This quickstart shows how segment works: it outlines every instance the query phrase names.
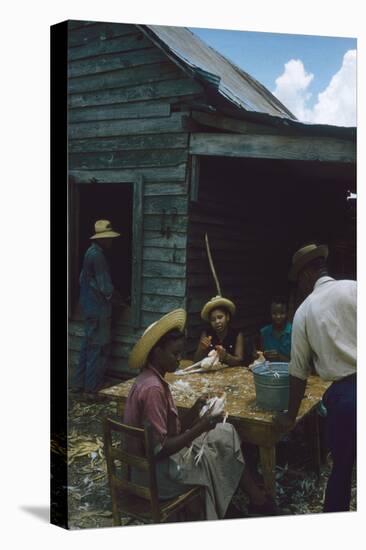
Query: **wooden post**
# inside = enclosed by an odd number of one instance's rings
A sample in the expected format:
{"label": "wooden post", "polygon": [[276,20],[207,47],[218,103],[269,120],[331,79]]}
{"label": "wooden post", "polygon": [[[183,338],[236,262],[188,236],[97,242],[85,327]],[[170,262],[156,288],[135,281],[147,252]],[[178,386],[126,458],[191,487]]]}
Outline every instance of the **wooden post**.
{"label": "wooden post", "polygon": [[138,174],[133,187],[133,216],[132,239],[133,239],[132,254],[132,323],[135,328],[139,328],[140,326],[141,313],[142,275],[142,260],[143,238],[143,203],[144,183],[142,174]]}
{"label": "wooden post", "polygon": [[199,183],[200,165],[200,158],[196,155],[191,155],[191,166],[190,189],[190,200],[197,202],[198,200]]}
{"label": "wooden post", "polygon": [[79,192],[79,188],[72,178],[70,178],[68,184],[68,258],[68,318],[71,319],[75,311],[77,305],[78,289],[78,281],[79,275],[78,271],[79,265],[79,211],[80,207]]}

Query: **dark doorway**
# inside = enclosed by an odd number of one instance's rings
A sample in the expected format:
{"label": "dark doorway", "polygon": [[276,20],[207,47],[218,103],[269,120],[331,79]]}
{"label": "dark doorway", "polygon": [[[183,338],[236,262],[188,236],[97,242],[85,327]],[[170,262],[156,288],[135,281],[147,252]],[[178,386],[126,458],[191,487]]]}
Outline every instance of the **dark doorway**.
{"label": "dark doorway", "polygon": [[[78,186],[78,198],[77,219],[74,225],[79,237],[74,240],[78,251],[74,273],[78,276],[82,268],[83,259],[85,252],[90,245],[90,237],[95,233],[94,228],[95,221],[99,219],[106,219],[110,221],[113,229],[122,235],[113,242],[113,247],[106,254],[111,273],[112,279],[115,289],[119,291],[124,300],[130,300],[131,294],[132,248],[132,218],[133,196],[133,184],[87,184]],[[78,288],[78,279],[72,282]],[[74,296],[80,294],[74,290]]]}

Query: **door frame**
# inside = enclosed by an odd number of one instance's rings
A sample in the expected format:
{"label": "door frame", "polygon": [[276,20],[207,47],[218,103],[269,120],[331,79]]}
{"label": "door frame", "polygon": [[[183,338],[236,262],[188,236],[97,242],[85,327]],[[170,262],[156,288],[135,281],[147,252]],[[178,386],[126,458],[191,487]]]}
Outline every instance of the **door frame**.
{"label": "door frame", "polygon": [[[142,270],[143,230],[143,209],[144,181],[142,175],[138,174],[133,182],[120,182],[121,185],[128,184],[132,186],[132,249],[131,297],[131,316],[130,323],[135,328],[139,328],[141,316]],[[79,262],[79,242],[80,238],[79,225],[80,201],[80,186],[89,185],[86,183],[80,183],[70,177],[68,187],[68,282],[67,286],[68,292],[68,315],[69,319],[73,319],[77,305],[77,283],[79,276],[78,268]]]}

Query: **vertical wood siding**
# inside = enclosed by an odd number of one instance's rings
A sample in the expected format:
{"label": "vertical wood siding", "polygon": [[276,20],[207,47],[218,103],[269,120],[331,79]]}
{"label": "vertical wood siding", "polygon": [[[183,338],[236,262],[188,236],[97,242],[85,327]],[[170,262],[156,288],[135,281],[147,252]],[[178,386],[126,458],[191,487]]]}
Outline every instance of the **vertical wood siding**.
{"label": "vertical wood siding", "polygon": [[[132,183],[139,177],[143,182],[141,242],[133,244],[141,248],[141,293],[139,300],[141,307],[138,324],[134,327],[130,316],[124,316],[115,323],[112,348],[111,371],[128,374],[127,361],[129,351],[145,327],[173,308],[186,306],[186,248],[188,209],[187,158],[188,134],[185,127],[185,102],[202,96],[202,88],[179,69],[133,25],[71,21],[69,25],[68,101],[69,173],[76,183]],[[82,334],[82,321],[75,321],[70,324],[70,360],[73,365],[78,358]]]}

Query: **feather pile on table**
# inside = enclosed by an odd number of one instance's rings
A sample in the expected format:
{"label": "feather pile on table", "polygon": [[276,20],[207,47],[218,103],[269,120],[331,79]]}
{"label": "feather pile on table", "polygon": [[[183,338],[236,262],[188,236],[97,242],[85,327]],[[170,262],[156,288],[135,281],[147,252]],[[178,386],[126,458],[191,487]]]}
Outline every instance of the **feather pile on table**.
{"label": "feather pile on table", "polygon": [[175,372],[175,374],[180,375],[184,375],[202,372],[207,372],[220,370],[229,366],[220,362],[219,355],[216,350],[211,350],[208,355],[208,356],[190,366],[185,368],[186,369],[181,369]]}

